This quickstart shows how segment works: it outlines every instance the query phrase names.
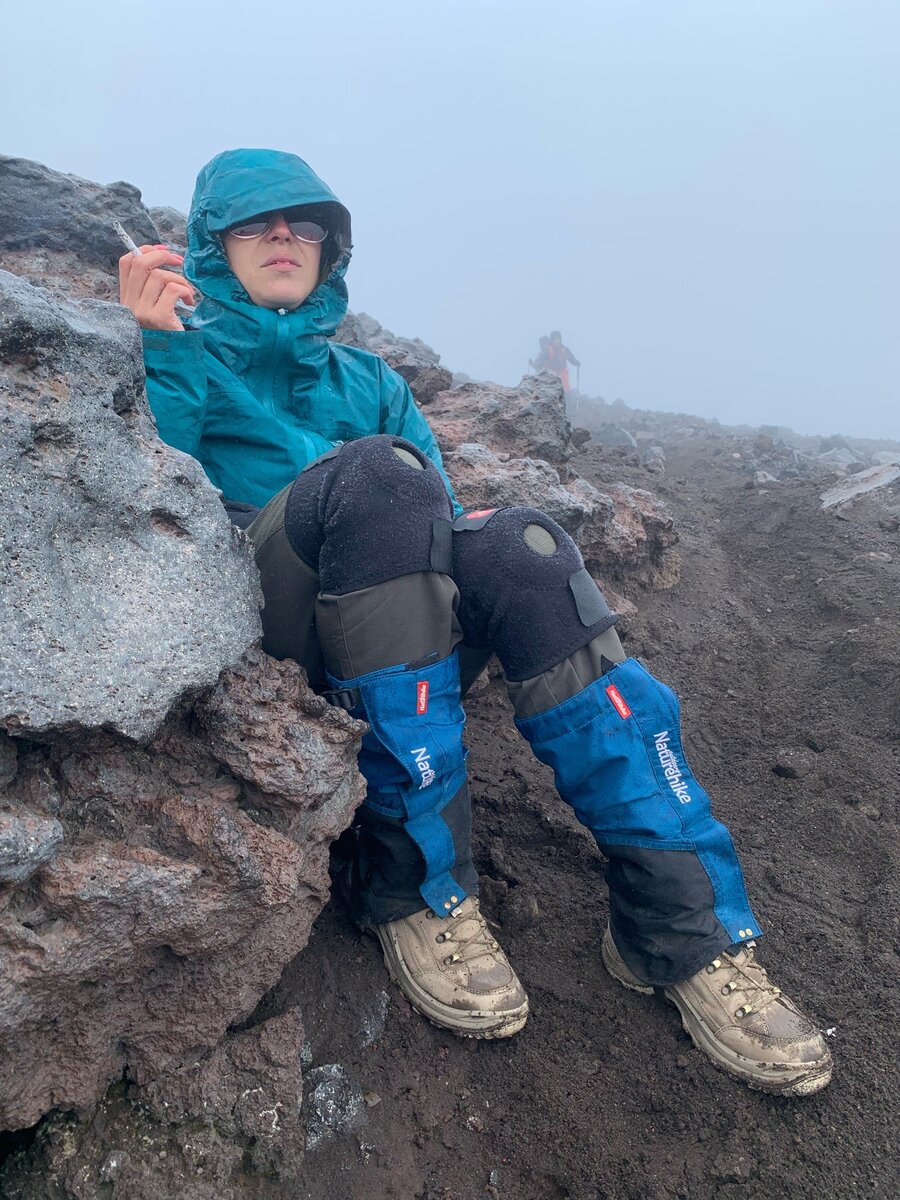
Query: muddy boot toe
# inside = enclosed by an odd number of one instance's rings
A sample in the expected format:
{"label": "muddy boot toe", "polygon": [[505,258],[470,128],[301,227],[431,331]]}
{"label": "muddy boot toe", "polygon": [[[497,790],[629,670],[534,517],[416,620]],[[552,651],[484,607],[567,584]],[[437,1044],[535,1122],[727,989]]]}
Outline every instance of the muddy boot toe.
{"label": "muddy boot toe", "polygon": [[819,1091],[830,1082],[833,1066],[831,1053],[820,1031],[787,996],[771,982],[765,969],[755,958],[755,942],[744,943],[733,951],[726,951],[686,981],[656,990],[636,977],[625,964],[607,928],[601,948],[602,959],[609,973],[625,987],[644,993],[660,990],[679,1010],[684,1028],[695,1044],[717,1066],[756,1089],[787,1096],[805,1096]]}
{"label": "muddy boot toe", "polygon": [[375,927],[391,977],[416,1009],[435,1024],[462,1036],[488,1039],[512,1036],[526,1024],[529,1008],[526,993],[505,955],[488,928],[476,898],[468,898],[447,916],[439,917],[430,909]]}

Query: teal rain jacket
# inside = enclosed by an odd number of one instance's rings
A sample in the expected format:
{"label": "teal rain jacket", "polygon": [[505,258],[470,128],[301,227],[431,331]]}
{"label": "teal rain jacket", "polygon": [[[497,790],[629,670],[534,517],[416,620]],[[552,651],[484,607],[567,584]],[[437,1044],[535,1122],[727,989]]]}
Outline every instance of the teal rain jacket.
{"label": "teal rain jacket", "polygon": [[[379,433],[399,434],[419,447],[446,476],[437,444],[405,381],[374,354],[328,341],[348,309],[344,276],[350,259],[349,214],[304,161],[292,154],[268,150],[237,149],[220,154],[201,170],[190,209],[185,273],[204,295],[185,331],[143,331],[148,397],[162,440],[198,459],[209,478],[228,500],[262,506],[297,476],[304,466],[337,443]],[[296,311],[270,310],[254,304],[230,269],[219,235],[237,221],[264,212],[302,204],[331,204],[345,226],[346,238],[329,275]]]}

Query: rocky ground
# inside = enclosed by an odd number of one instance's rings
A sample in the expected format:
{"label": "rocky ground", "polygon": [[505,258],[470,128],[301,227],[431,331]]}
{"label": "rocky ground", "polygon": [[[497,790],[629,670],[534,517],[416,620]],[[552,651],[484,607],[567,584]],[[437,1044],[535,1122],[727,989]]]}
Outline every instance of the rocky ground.
{"label": "rocky ground", "polygon": [[[773,976],[812,1011],[832,1038],[837,1067],[832,1087],[810,1100],[785,1101],[751,1092],[717,1072],[692,1046],[666,1002],[621,991],[600,967],[599,944],[607,913],[602,860],[516,732],[499,678],[483,677],[467,702],[478,863],[485,909],[529,990],[534,1012],[523,1033],[507,1042],[464,1042],[425,1023],[392,989],[377,951],[332,901],[314,918],[324,897],[326,844],[348,821],[360,780],[351,763],[355,730],[304,689],[294,670],[250,649],[236,669],[231,662],[253,634],[254,602],[237,607],[251,622],[212,666],[192,662],[191,684],[164,720],[168,691],[146,712],[112,679],[80,677],[100,690],[96,716],[49,713],[54,671],[22,682],[36,654],[10,658],[0,750],[0,1198],[11,1200],[621,1200],[889,1197],[897,1194],[896,1047],[900,937],[896,891],[900,689],[900,471],[897,444],[743,428],[581,399],[567,426],[558,385],[546,375],[510,389],[469,381],[456,389],[434,350],[355,315],[340,336],[381,354],[406,377],[434,426],[464,503],[539,503],[578,539],[589,568],[609,584],[627,647],[682,695],[688,753],[741,849]],[[17,608],[58,584],[57,613],[90,611],[102,635],[81,637],[86,651],[118,652],[123,619],[82,601],[70,581],[87,588],[83,559],[22,560],[17,546],[40,546],[73,495],[85,509],[78,538],[115,547],[108,519],[122,508],[104,473],[85,478],[99,413],[149,479],[131,511],[139,583],[158,562],[179,578],[231,555],[237,587],[253,592],[242,549],[198,475],[175,479],[186,499],[158,501],[171,464],[147,424],[127,316],[107,305],[117,246],[106,236],[111,214],[138,231],[151,217],[130,184],[101,187],[18,160],[0,160],[0,186],[32,196],[28,227],[0,221],[0,325],[0,407],[24,449],[9,458],[23,473],[3,555]],[[109,403],[82,362],[99,329],[110,330]],[[154,209],[157,230],[177,242],[179,214]],[[191,887],[145,890],[152,878],[185,878]],[[158,731],[138,746],[132,712]],[[21,627],[39,645],[47,632],[37,619]],[[143,677],[131,663],[128,679],[143,697]]]}
{"label": "rocky ground", "polygon": [[[524,1032],[508,1042],[464,1042],[423,1022],[392,990],[374,944],[356,931],[335,902],[319,917],[309,945],[262,1004],[260,1017],[301,1008],[306,1029],[306,1156],[291,1186],[258,1180],[245,1194],[278,1200],[482,1200],[625,1200],[889,1197],[899,1186],[895,1100],[898,1003],[897,801],[900,640],[897,623],[900,564],[895,525],[900,488],[859,501],[840,517],[820,506],[821,481],[746,488],[746,469],[716,434],[667,444],[668,475],[655,485],[681,527],[682,577],[670,590],[638,594],[626,645],[682,693],[689,754],[736,836],[766,935],[763,957],[785,988],[802,999],[832,1037],[837,1069],[831,1088],[809,1100],[786,1101],[754,1093],[718,1073],[692,1046],[667,1003],[620,991],[599,965],[598,945],[607,914],[602,858],[557,797],[514,729],[500,683],[493,679],[468,705],[478,858],[487,910],[530,991],[534,1013]],[[641,485],[643,469],[625,455],[588,445],[575,464],[601,491],[611,479]],[[111,1100],[102,1145],[128,1144],[128,1125]]]}

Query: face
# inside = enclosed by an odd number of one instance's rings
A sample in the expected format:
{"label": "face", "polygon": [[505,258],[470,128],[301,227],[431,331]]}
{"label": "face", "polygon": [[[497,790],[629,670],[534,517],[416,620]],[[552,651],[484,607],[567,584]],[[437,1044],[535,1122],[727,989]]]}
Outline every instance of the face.
{"label": "face", "polygon": [[277,213],[268,229],[256,238],[238,238],[226,232],[223,236],[223,244],[230,267],[254,303],[270,309],[295,309],[305,301],[318,284],[322,248],[320,244],[301,241],[291,231],[282,213]]}

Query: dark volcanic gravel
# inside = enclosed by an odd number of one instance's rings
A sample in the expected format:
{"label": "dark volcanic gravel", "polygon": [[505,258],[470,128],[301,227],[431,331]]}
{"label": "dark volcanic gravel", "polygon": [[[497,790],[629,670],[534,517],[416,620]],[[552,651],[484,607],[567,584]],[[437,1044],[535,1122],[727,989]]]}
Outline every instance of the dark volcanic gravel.
{"label": "dark volcanic gravel", "polygon": [[682,695],[689,756],[740,846],[756,910],[768,931],[761,954],[775,978],[830,1030],[837,1066],[833,1084],[817,1098],[789,1101],[753,1092],[716,1071],[691,1045],[670,1005],[619,990],[600,966],[599,944],[607,913],[602,857],[562,803],[512,727],[508,705],[497,681],[468,704],[478,864],[484,881],[485,907],[530,993],[534,1013],[523,1033],[507,1042],[464,1042],[425,1023],[392,989],[373,943],[357,933],[334,903],[322,914],[307,951],[285,976],[269,1007],[300,1001],[316,1066],[338,1062],[366,1098],[366,1126],[322,1140],[309,1152],[295,1200],[477,1200],[625,1200],[891,1197],[900,1190],[897,1156],[898,902],[897,898],[900,669],[898,536],[880,528],[878,501],[862,501],[844,521],[819,510],[817,487],[795,480],[748,490],[729,462],[711,457],[708,439],[667,448],[668,476],[652,479],[613,454],[590,447],[575,461],[579,471],[597,483],[616,478],[657,489],[672,503],[682,535],[683,579],[672,591],[642,596],[626,643]]}

